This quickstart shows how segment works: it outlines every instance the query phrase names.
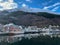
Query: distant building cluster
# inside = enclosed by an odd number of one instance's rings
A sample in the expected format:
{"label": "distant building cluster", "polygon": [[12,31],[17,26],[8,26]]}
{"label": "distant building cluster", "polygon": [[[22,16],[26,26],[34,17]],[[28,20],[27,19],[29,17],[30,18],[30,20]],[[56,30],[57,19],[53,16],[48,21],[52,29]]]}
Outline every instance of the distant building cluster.
{"label": "distant building cluster", "polygon": [[60,35],[60,28],[59,30],[60,26],[53,26],[49,25],[48,29],[47,27],[41,28],[36,27],[38,26],[29,26],[27,27],[23,26],[19,26],[12,23],[11,23],[9,24],[4,25],[0,24],[0,33],[7,33],[5,32],[12,33],[10,32],[15,33],[26,33],[24,32],[29,33],[27,32],[32,33],[38,33],[42,35]]}

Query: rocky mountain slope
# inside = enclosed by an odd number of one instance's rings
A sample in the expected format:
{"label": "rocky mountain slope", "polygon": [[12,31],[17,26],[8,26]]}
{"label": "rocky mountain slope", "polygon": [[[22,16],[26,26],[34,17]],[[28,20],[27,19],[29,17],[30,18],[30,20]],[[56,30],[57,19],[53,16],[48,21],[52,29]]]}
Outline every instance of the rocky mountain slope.
{"label": "rocky mountain slope", "polygon": [[20,11],[14,11],[16,12],[12,12],[8,14],[3,16],[4,15],[0,16],[0,23],[5,24],[9,23],[13,23],[19,25],[29,26],[33,26],[44,27],[50,25],[60,25],[60,15],[52,14],[44,12],[32,13]]}

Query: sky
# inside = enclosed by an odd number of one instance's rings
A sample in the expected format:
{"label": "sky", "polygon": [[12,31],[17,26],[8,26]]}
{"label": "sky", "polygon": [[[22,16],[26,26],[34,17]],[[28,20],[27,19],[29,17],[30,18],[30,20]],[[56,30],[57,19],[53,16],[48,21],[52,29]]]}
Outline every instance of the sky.
{"label": "sky", "polygon": [[38,11],[36,12],[41,11],[48,11],[48,10],[52,12],[60,13],[60,0],[0,0],[0,10],[5,10],[18,8],[19,9],[25,10],[26,12],[26,10],[29,11]]}

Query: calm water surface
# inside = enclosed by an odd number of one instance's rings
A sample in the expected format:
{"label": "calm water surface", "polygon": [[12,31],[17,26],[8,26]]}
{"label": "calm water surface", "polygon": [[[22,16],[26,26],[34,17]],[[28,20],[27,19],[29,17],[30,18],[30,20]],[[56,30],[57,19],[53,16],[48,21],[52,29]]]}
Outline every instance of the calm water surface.
{"label": "calm water surface", "polygon": [[28,39],[39,36],[39,34],[37,33],[35,34],[22,34],[18,35],[8,36],[7,35],[5,36],[1,35],[3,36],[0,36],[0,45],[6,45],[4,44],[8,45],[5,43],[13,43],[19,41],[20,41],[24,38],[28,38]]}

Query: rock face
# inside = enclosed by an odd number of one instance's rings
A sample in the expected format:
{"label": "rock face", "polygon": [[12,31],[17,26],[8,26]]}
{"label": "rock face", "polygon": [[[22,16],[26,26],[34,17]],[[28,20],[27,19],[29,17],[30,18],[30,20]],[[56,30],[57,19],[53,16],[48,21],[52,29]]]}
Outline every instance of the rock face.
{"label": "rock face", "polygon": [[23,25],[28,26],[32,25],[33,26],[44,27],[50,25],[60,25],[60,15],[52,14],[44,12],[32,13],[25,12],[19,11],[15,11],[17,12],[12,12],[6,15],[2,16],[0,16],[0,23],[5,24],[9,23],[13,23],[19,25]]}

